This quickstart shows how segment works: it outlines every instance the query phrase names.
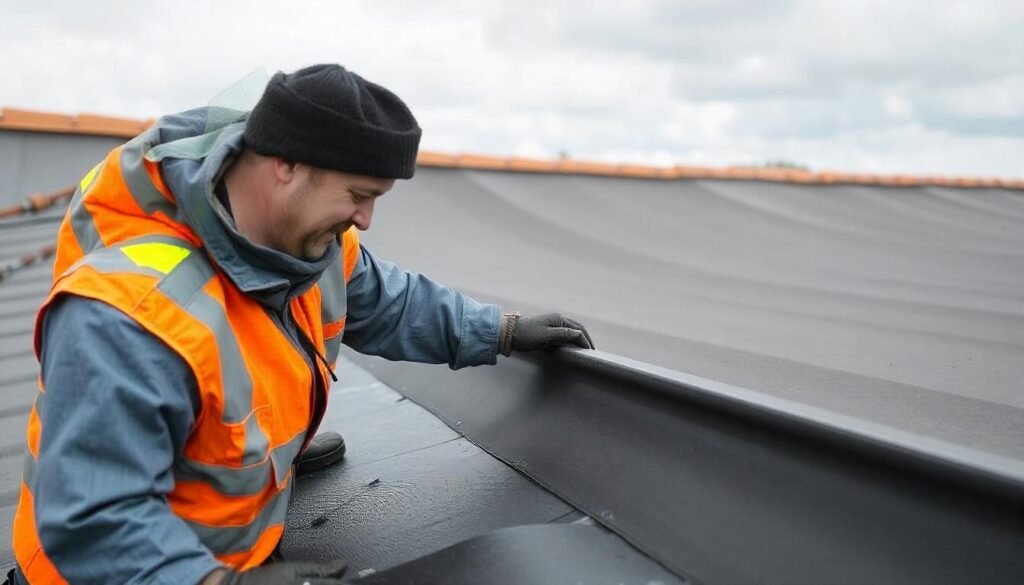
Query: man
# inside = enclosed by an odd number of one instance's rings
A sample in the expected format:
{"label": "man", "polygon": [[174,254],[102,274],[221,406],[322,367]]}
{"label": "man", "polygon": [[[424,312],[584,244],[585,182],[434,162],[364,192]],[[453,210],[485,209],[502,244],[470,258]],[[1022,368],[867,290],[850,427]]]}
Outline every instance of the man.
{"label": "man", "polygon": [[273,77],[256,107],[248,114],[204,108],[162,118],[151,129],[113,152],[84,178],[59,232],[54,285],[37,318],[36,349],[41,365],[41,388],[29,418],[26,463],[14,530],[15,583],[129,583],[186,584],[339,583],[344,563],[322,565],[266,563],[279,544],[297,465],[304,460],[335,460],[344,447],[338,436],[314,443],[341,341],[359,351],[395,359],[448,364],[452,369],[496,362],[496,355],[568,344],[593,347],[583,326],[554,314],[526,319],[479,302],[379,259],[359,244],[358,231],[370,228],[375,202],[399,179],[412,178],[421,131],[405,104],[391,92],[335,65],[320,65]]}

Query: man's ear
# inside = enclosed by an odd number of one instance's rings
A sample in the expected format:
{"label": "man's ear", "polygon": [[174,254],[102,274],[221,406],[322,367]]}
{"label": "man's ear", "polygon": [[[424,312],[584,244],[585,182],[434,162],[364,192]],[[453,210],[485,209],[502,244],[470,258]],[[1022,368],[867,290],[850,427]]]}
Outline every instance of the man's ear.
{"label": "man's ear", "polygon": [[295,180],[298,163],[279,157],[271,157],[274,174],[278,181],[286,184]]}

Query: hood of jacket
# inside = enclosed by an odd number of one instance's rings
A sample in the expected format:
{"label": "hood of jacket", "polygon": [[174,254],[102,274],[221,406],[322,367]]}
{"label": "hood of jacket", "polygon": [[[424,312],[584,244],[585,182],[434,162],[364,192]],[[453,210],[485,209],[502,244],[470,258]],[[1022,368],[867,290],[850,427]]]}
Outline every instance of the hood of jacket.
{"label": "hood of jacket", "polygon": [[340,245],[335,240],[319,260],[308,261],[254,243],[239,232],[231,215],[215,194],[216,186],[244,148],[243,136],[248,112],[207,107],[162,117],[156,123],[158,138],[146,151],[145,158],[160,165],[164,181],[174,196],[177,207],[175,219],[191,228],[201,241],[210,258],[240,290],[279,312],[283,311],[291,299],[312,287],[331,263],[339,261]]}

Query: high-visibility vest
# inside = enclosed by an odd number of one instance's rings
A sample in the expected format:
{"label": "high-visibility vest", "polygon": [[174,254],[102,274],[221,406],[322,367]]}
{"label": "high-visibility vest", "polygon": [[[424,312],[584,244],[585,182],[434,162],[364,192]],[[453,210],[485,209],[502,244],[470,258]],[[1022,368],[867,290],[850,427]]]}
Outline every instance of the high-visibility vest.
{"label": "high-visibility vest", "polygon": [[[242,293],[207,257],[195,232],[176,219],[174,196],[163,183],[159,165],[142,156],[159,135],[155,127],[112,152],[83,179],[60,228],[52,288],[36,319],[35,350],[39,357],[43,316],[57,295],[68,294],[99,300],[120,310],[167,345],[189,365],[197,382],[201,406],[181,456],[173,463],[174,488],[167,498],[171,510],[186,522],[219,560],[238,570],[256,566],[267,560],[282,536],[293,479],[293,464],[319,424],[326,407],[329,371],[290,337],[280,319],[251,297]],[[342,258],[325,272],[318,284],[290,302],[288,317],[319,353],[333,364],[337,356],[346,318],[345,289],[359,254],[358,232],[351,228],[342,237]],[[14,552],[21,569],[31,584],[66,583],[47,556],[36,531],[34,509],[47,503],[34,501],[32,489],[38,456],[46,389],[41,382],[28,420],[26,461],[14,527]]]}

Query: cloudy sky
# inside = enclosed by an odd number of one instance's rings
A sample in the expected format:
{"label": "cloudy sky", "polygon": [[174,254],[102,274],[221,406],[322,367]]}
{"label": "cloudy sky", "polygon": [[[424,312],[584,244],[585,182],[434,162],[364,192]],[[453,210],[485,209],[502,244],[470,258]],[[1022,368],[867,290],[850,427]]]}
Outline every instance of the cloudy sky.
{"label": "cloudy sky", "polygon": [[408,102],[424,129],[423,148],[442,151],[549,157],[565,153],[574,158],[663,165],[680,164],[734,165],[786,159],[815,169],[1024,177],[1024,2],[919,0],[703,0],[559,1],[436,0],[432,2],[269,0],[172,3],[102,0],[96,2],[0,0],[0,53],[4,59],[0,106],[62,112],[142,117],[202,105],[257,67],[289,71],[314,62],[337,62],[394,90]]}

